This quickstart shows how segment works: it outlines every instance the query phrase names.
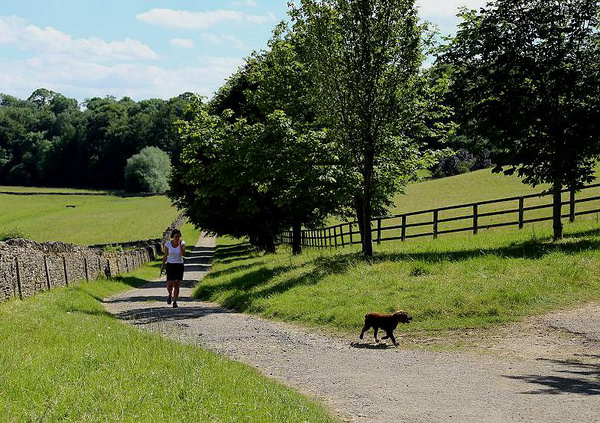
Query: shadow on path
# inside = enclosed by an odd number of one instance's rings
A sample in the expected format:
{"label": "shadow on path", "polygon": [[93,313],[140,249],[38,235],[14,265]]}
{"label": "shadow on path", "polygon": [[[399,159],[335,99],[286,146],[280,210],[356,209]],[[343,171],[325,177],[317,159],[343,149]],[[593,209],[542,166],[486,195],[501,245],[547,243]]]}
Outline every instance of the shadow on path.
{"label": "shadow on path", "polygon": [[[533,375],[511,376],[504,376],[511,379],[524,381],[531,384],[540,385],[542,386],[538,389],[522,393],[529,394],[539,394],[552,395],[565,394],[600,395],[600,362],[592,363],[587,363],[572,361],[540,359],[540,361],[546,361],[555,364],[560,367],[556,372],[560,375]],[[587,358],[600,359],[600,355],[586,355]]]}
{"label": "shadow on path", "polygon": [[[120,319],[125,320],[133,320],[135,325],[142,325],[152,323],[193,319],[199,318],[213,314],[229,313],[228,310],[218,307],[192,306],[173,308],[166,305],[157,307],[133,309],[121,312],[115,315]],[[185,300],[181,298],[178,302]],[[187,301],[191,300],[185,299]]]}

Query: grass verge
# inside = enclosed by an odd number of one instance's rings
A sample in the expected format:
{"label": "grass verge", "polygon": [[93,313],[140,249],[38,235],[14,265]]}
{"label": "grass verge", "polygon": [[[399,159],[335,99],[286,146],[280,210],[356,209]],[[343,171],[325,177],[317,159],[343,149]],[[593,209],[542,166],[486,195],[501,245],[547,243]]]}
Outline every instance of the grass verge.
{"label": "grass verge", "polygon": [[300,256],[293,257],[286,248],[280,247],[280,252],[270,256],[258,254],[244,244],[221,246],[211,274],[202,281],[194,294],[199,298],[218,302],[227,307],[272,318],[356,334],[360,330],[364,314],[370,311],[388,312],[400,308],[408,310],[415,319],[402,330],[416,334],[470,328],[485,328],[501,323],[519,320],[523,317],[600,299],[600,231],[595,223],[589,221],[565,226],[566,239],[555,243],[551,241],[551,228],[530,228],[519,231],[488,232],[475,236],[456,236],[424,241],[391,242],[376,246],[376,255],[371,259],[364,259],[356,247],[333,250],[307,250]]}
{"label": "grass verge", "polygon": [[12,300],[0,305],[0,366],[3,374],[0,380],[0,420],[12,422],[35,421],[200,421],[204,422],[225,421],[334,421],[321,406],[278,384],[263,377],[254,369],[192,346],[181,345],[152,334],[139,331],[116,320],[105,312],[101,302],[103,298],[142,283],[155,276],[157,263],[153,263],[114,281],[101,280],[53,290],[22,301]]}

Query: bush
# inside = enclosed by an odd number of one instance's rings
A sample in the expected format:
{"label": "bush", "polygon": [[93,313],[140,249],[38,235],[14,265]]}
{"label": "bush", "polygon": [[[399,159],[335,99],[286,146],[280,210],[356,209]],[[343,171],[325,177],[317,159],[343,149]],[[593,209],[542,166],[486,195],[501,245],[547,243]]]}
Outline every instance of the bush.
{"label": "bush", "polygon": [[169,188],[168,181],[171,170],[171,163],[168,154],[156,147],[145,147],[137,154],[128,159],[125,169],[125,190],[129,192],[142,192],[163,193]]}
{"label": "bush", "polygon": [[441,159],[431,170],[432,175],[434,178],[438,178],[466,173],[472,171],[487,168],[492,165],[492,155],[488,150],[484,150],[476,154],[475,156],[470,152],[464,149],[460,149],[453,155]]}

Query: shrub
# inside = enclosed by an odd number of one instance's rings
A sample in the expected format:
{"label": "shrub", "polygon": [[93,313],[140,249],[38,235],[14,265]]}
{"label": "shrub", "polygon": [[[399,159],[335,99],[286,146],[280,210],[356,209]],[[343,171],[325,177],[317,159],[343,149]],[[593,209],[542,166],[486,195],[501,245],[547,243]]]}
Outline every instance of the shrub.
{"label": "shrub", "polygon": [[171,170],[171,163],[168,154],[156,147],[145,147],[137,154],[128,159],[125,169],[125,190],[129,192],[144,192],[163,193],[169,188],[168,181]]}

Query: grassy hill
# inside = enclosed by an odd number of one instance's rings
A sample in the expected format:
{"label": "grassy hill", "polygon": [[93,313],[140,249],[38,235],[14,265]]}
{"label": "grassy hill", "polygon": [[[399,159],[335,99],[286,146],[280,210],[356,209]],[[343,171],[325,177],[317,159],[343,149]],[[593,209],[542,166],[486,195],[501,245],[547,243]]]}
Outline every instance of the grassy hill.
{"label": "grassy hill", "polygon": [[[500,230],[481,230],[477,236],[467,233],[442,235],[436,240],[424,238],[404,242],[392,241],[374,245],[375,257],[369,260],[361,256],[358,245],[336,249],[305,249],[303,255],[294,257],[284,245],[276,255],[260,255],[241,245],[223,246],[211,273],[196,290],[196,297],[217,302],[234,309],[301,324],[358,334],[364,314],[370,311],[392,311],[399,308],[407,309],[414,317],[413,323],[402,330],[416,334],[460,330],[473,327],[488,327],[532,315],[600,299],[600,227],[597,214],[565,224],[565,240],[552,243],[552,222],[533,223],[518,231],[515,226]],[[541,191],[544,187],[533,189],[521,183],[518,179],[483,170],[447,178],[427,181],[409,186],[405,195],[397,196],[395,212],[400,213],[499,198],[525,195]],[[592,207],[591,202],[576,206],[580,209]],[[551,214],[551,208],[531,212]],[[584,196],[599,195],[597,190]]]}
{"label": "grassy hill", "polygon": [[397,195],[394,200],[395,207],[390,212],[396,214],[459,204],[531,194],[539,192],[546,188],[545,186],[533,188],[524,184],[515,176],[510,176],[492,173],[490,168],[454,176],[438,179],[432,179],[409,185],[404,194]]}
{"label": "grassy hill", "polygon": [[374,259],[363,258],[357,246],[325,250],[307,249],[299,256],[292,256],[288,248],[281,247],[276,255],[257,254],[243,245],[223,247],[210,275],[198,286],[195,294],[198,298],[219,302],[227,307],[268,317],[358,335],[365,313],[372,311],[390,312],[400,308],[408,310],[414,317],[413,322],[401,330],[416,334],[484,327],[519,320],[524,317],[600,299],[600,231],[597,222],[587,221],[565,225],[565,240],[554,243],[551,239],[551,224],[522,230],[510,230],[429,240],[397,241],[376,245]]}
{"label": "grassy hill", "polygon": [[[66,195],[54,196],[49,195],[31,196],[0,194],[0,237],[13,236],[22,236],[38,241],[60,241],[86,245],[155,238],[159,237],[167,226],[174,220],[179,213],[165,196],[142,197],[94,196]],[[39,190],[30,188],[0,187],[0,191],[20,191]],[[59,190],[63,192],[82,192],[79,190]],[[56,193],[57,189],[45,189]]]}

